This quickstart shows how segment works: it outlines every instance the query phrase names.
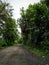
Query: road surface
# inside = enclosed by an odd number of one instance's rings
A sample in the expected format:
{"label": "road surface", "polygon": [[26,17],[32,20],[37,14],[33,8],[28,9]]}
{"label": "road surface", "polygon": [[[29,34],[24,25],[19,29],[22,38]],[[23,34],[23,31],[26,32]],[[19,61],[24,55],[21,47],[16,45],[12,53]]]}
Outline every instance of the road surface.
{"label": "road surface", "polygon": [[0,65],[49,65],[49,59],[48,59],[44,57],[39,57],[33,54],[29,51],[24,48],[23,46],[19,45],[15,46],[12,46],[5,49],[0,50]]}

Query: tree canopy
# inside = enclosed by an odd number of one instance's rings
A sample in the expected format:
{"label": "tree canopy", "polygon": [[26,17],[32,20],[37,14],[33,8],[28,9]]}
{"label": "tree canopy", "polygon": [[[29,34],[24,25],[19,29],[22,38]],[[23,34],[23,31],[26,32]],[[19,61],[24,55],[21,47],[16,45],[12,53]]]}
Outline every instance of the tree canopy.
{"label": "tree canopy", "polygon": [[[23,40],[24,40],[24,44],[31,45],[32,46],[36,46],[38,48],[45,48],[43,49],[48,48],[49,45],[48,40],[49,42],[48,36],[49,38],[49,9],[47,7],[48,2],[47,4],[43,3],[41,3],[45,1],[42,1],[42,2],[36,4],[32,5],[31,3],[25,11],[23,7],[21,10],[21,17],[22,18],[18,19],[18,22],[21,28],[22,32]],[[26,44],[25,42],[26,40]]]}
{"label": "tree canopy", "polygon": [[12,6],[9,5],[11,4],[4,2],[0,1],[0,36],[2,33],[2,36],[3,34],[2,39],[3,37],[6,43],[6,45],[13,45],[14,40],[18,37],[17,32],[18,32],[16,23],[15,19],[12,18],[12,9],[13,11]]}

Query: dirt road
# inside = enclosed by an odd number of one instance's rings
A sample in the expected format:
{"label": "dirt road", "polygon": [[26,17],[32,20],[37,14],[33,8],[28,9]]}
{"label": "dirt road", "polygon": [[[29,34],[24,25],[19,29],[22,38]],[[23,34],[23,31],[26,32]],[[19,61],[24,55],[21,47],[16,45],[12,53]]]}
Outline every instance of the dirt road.
{"label": "dirt road", "polygon": [[49,65],[49,59],[48,59],[44,57],[39,57],[26,50],[23,46],[19,45],[17,46],[12,46],[2,50],[0,50],[0,65]]}

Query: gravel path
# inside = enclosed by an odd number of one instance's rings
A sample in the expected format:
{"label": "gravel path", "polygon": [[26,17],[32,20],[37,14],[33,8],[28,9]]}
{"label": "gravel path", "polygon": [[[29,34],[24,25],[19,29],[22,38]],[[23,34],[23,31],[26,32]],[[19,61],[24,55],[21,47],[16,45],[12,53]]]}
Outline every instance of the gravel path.
{"label": "gravel path", "polygon": [[2,50],[0,50],[0,65],[49,65],[49,59],[48,59],[44,57],[39,57],[26,50],[23,46],[19,45],[17,46],[12,46]]}

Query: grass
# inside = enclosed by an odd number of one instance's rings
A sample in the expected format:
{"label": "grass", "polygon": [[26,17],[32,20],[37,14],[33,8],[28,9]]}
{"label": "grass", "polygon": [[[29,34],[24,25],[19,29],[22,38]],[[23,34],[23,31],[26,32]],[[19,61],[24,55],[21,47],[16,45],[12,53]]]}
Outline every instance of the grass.
{"label": "grass", "polygon": [[40,50],[36,48],[31,47],[33,48],[29,47],[31,46],[25,46],[25,48],[29,50],[34,54],[38,56],[42,56],[47,57],[49,58],[49,51],[47,50]]}

